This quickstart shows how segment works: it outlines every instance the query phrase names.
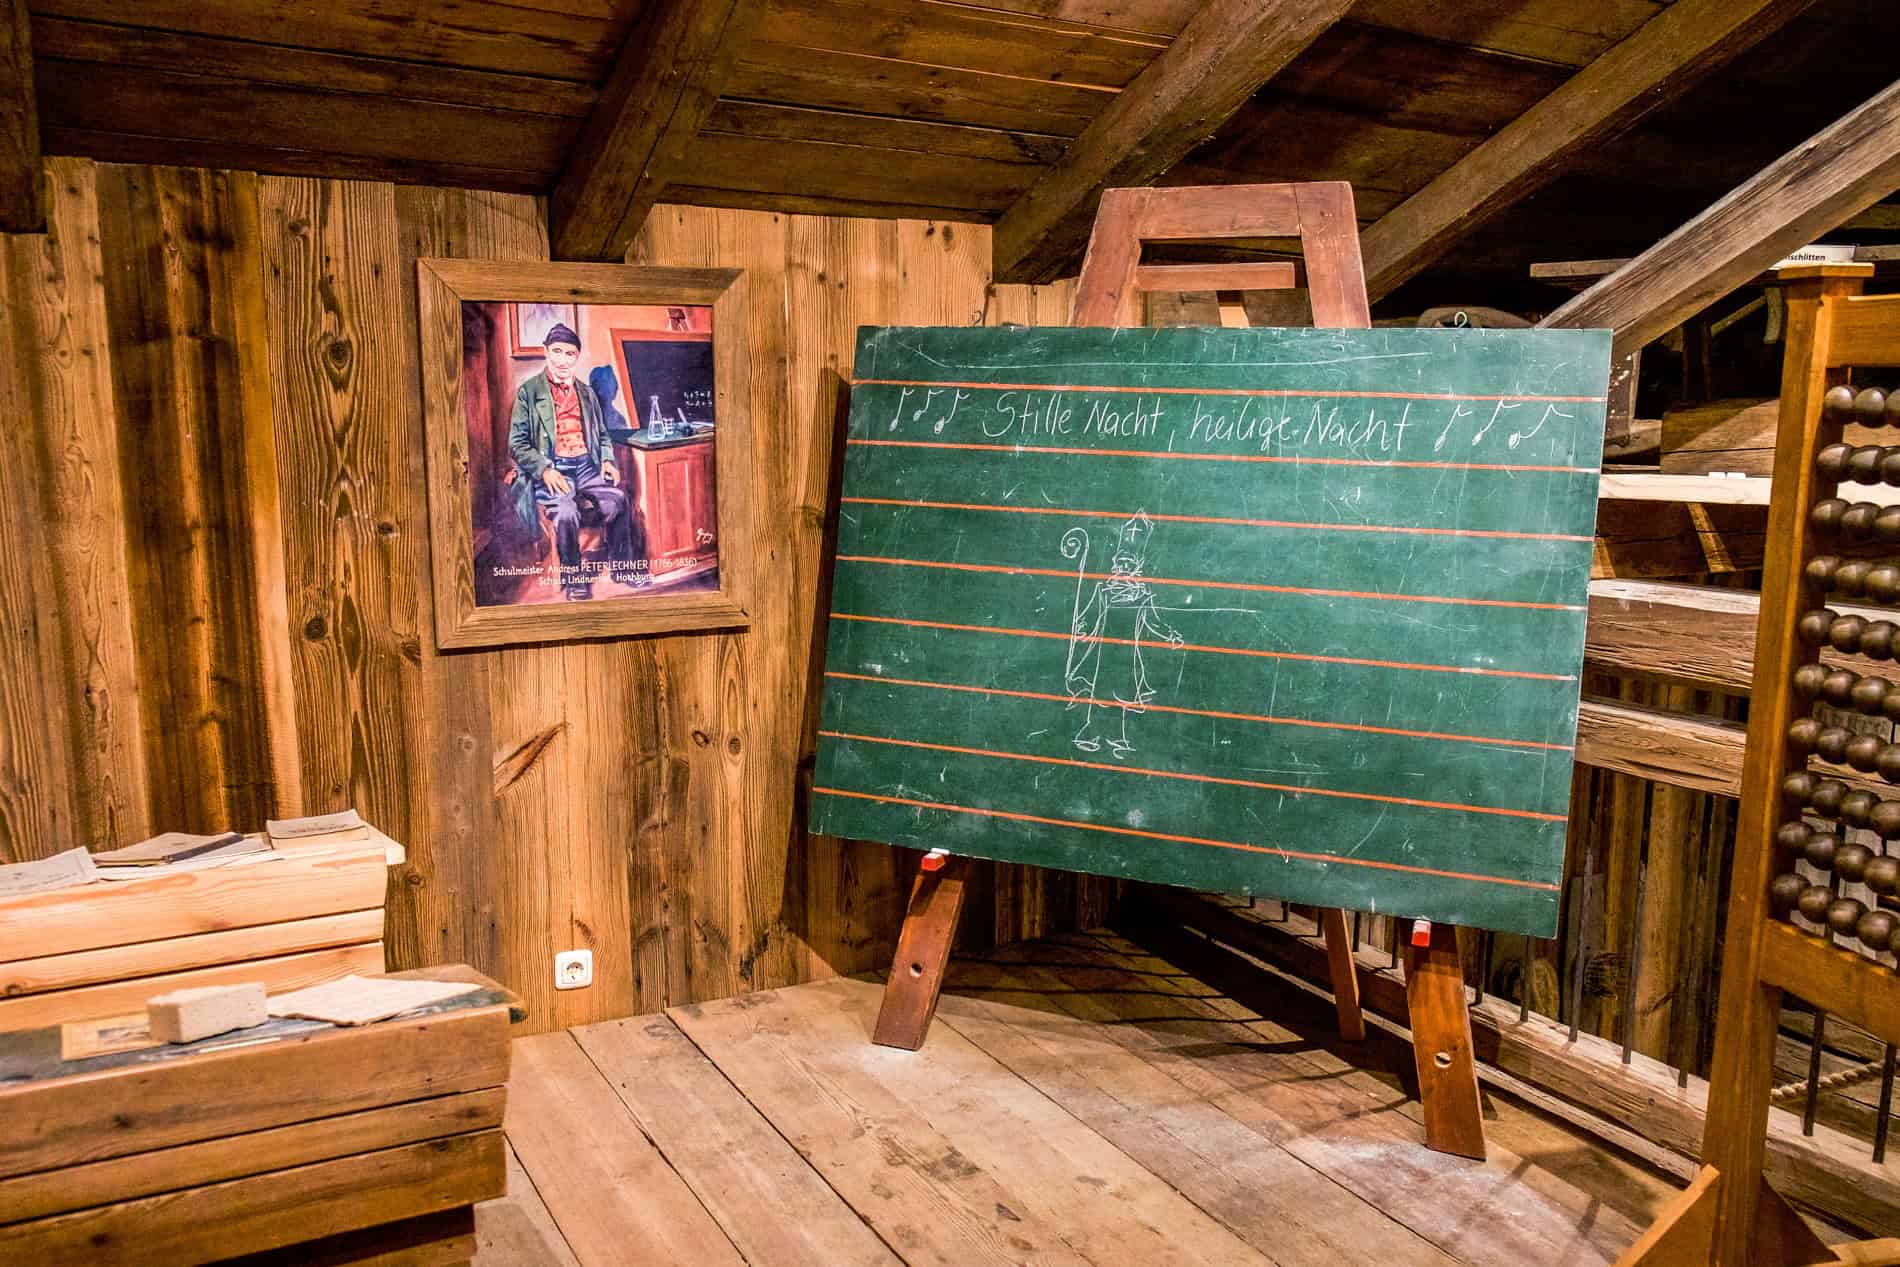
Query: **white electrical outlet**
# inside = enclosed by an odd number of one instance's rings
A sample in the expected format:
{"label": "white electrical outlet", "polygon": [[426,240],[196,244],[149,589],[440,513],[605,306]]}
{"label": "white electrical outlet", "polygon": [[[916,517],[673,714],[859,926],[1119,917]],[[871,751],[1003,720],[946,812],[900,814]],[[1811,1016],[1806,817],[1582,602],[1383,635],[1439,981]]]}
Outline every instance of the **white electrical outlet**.
{"label": "white electrical outlet", "polygon": [[591,950],[582,949],[558,952],[555,957],[555,989],[560,990],[575,989],[590,986],[593,979],[593,958]]}

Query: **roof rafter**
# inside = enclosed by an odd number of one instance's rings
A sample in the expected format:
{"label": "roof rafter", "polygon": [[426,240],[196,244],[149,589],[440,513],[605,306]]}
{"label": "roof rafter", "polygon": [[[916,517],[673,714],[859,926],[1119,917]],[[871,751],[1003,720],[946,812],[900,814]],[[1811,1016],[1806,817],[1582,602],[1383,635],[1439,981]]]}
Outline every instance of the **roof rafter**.
{"label": "roof rafter", "polygon": [[41,164],[41,139],[28,28],[29,20],[26,0],[0,0],[0,232],[39,232],[45,227]]}
{"label": "roof rafter", "polygon": [[1539,327],[1609,328],[1614,331],[1614,356],[1636,350],[1748,281],[1775,262],[1900,188],[1900,83],[1894,84],[1775,161],[1689,222],[1547,316]]}
{"label": "roof rafter", "polygon": [[606,85],[549,197],[552,252],[557,259],[613,261],[623,257],[714,105],[722,85],[763,14],[763,0],[653,0],[623,48]]}
{"label": "roof rafter", "polygon": [[1437,260],[1479,226],[1555,178],[1569,161],[1682,94],[1697,81],[1807,9],[1816,0],[1677,0],[1367,229],[1361,240],[1370,295],[1376,301]]}
{"label": "roof rafter", "polygon": [[1207,0],[1170,46],[1130,82],[1026,193],[1004,212],[993,231],[994,275],[998,281],[1039,282],[1050,280],[1080,257],[1103,189],[1146,185],[1182,159],[1230,117],[1256,91],[1350,9],[1354,0]]}

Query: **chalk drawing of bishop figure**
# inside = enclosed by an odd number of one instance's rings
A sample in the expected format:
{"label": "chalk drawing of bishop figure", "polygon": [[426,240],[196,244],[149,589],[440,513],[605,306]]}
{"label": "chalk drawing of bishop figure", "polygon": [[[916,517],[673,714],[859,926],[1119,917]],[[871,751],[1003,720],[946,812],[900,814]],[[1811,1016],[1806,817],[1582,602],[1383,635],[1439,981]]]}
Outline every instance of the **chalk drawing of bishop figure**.
{"label": "chalk drawing of bishop figure", "polygon": [[[1156,693],[1147,675],[1143,644],[1161,641],[1178,648],[1182,637],[1161,615],[1151,586],[1143,577],[1146,549],[1155,527],[1143,510],[1121,524],[1114,546],[1108,577],[1089,580],[1089,532],[1080,527],[1068,530],[1060,541],[1063,557],[1079,561],[1065,680],[1071,708],[1084,708],[1086,717],[1072,741],[1077,749],[1093,753],[1106,744],[1118,760],[1134,749],[1127,735],[1128,715],[1143,712]],[[1113,733],[1098,733],[1099,713],[1114,712],[1103,728]]]}

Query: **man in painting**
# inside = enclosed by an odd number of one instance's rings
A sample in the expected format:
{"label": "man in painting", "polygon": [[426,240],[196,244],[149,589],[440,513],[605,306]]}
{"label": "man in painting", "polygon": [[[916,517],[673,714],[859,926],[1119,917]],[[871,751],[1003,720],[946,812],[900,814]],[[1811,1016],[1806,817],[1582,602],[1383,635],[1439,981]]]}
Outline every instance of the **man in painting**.
{"label": "man in painting", "polygon": [[[575,377],[582,348],[577,333],[559,322],[548,331],[544,344],[545,367],[518,387],[511,415],[509,447],[522,478],[517,482],[517,510],[538,534],[540,513],[551,518],[563,590],[570,601],[590,599],[592,577],[582,567],[579,529],[585,524],[602,526],[610,576],[631,570],[636,556],[634,513],[623,488],[600,401],[590,386]],[[632,576],[635,586],[648,582],[643,569]]]}

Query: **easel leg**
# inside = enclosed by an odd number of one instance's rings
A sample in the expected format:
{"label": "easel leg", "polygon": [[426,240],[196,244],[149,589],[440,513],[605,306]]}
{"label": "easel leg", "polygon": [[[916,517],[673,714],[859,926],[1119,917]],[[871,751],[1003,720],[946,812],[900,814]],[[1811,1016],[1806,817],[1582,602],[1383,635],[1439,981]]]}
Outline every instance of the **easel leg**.
{"label": "easel leg", "polygon": [[1452,924],[1432,923],[1429,945],[1411,947],[1407,981],[1408,1006],[1428,1148],[1483,1160],[1486,1150],[1462,962]]}
{"label": "easel leg", "polygon": [[915,1051],[923,1044],[936,1009],[963,900],[968,859],[946,858],[940,868],[918,870],[873,1035],[873,1043]]}
{"label": "easel leg", "polygon": [[1325,936],[1332,987],[1335,999],[1341,1036],[1350,1043],[1363,1041],[1366,1035],[1351,939],[1345,912],[1336,908],[1322,908],[1319,912],[1320,923]]}

